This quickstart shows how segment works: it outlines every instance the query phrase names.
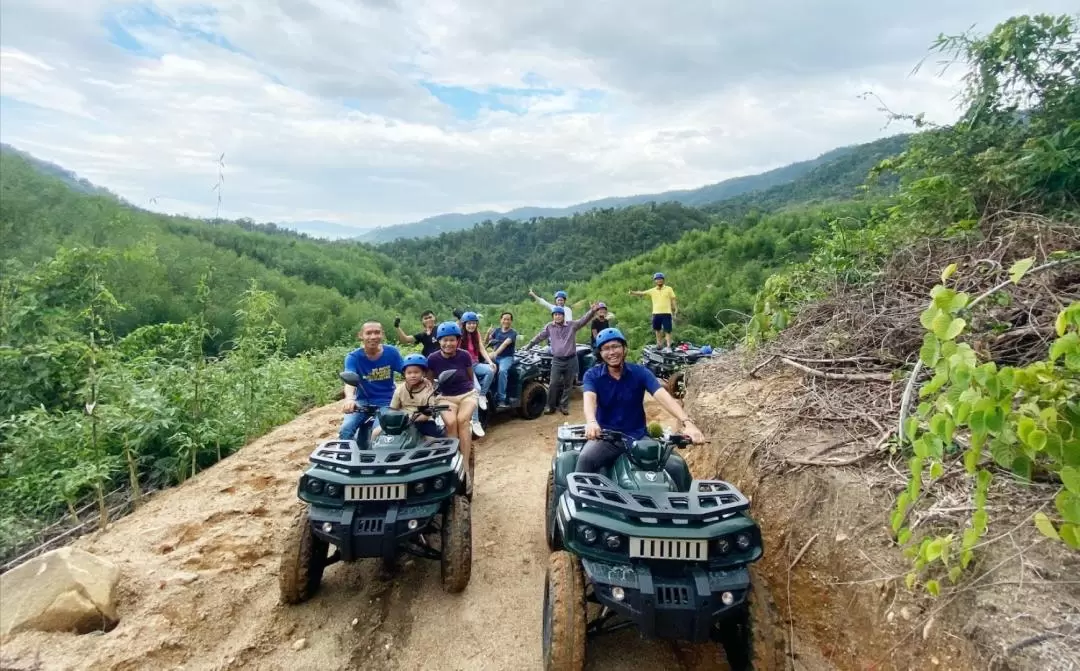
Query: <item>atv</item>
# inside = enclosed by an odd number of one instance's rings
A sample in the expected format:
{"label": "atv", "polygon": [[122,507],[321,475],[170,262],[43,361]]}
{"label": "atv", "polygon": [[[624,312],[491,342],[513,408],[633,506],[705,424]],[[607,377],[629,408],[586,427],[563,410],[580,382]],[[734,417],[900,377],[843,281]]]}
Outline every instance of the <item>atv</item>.
{"label": "atv", "polygon": [[673,396],[682,399],[685,395],[686,385],[685,368],[711,357],[714,352],[710,346],[695,346],[689,343],[679,343],[671,351],[667,351],[655,345],[647,345],[643,348],[641,363],[647,367],[655,376],[661,380],[666,390]]}
{"label": "atv", "polygon": [[498,380],[493,380],[487,394],[487,408],[479,411],[481,425],[486,429],[493,415],[499,412],[515,410],[520,417],[531,420],[542,416],[548,397],[548,387],[542,379],[542,364],[540,355],[531,351],[519,350],[514,352],[514,362],[510,372],[507,384],[507,408],[496,408]]}
{"label": "atv", "polygon": [[[585,374],[596,362],[596,356],[591,346],[578,343],[576,346],[576,352],[578,360],[578,374],[575,382],[575,386],[581,386]],[[537,350],[540,358],[541,365],[542,379],[544,383],[550,385],[550,379],[553,355],[552,357],[550,346],[546,346]]]}
{"label": "atv", "polygon": [[[361,396],[356,409],[367,417],[353,439],[321,442],[309,457],[311,465],[300,478],[297,497],[306,504],[295,519],[284,543],[279,574],[280,600],[291,605],[307,600],[318,590],[325,567],[340,561],[349,562],[364,558],[379,558],[392,567],[401,553],[440,561],[442,587],[451,594],[464,590],[471,577],[471,514],[468,482],[472,476],[471,463],[467,469],[460,454],[458,438],[426,438],[415,427],[416,414],[366,404]],[[343,372],[339,378],[362,393],[357,373]],[[420,408],[418,415],[436,416],[450,406],[437,405]],[[377,416],[382,434],[371,441],[371,418]],[[446,382],[456,371],[444,371],[435,386]],[[328,556],[329,546],[334,545],[334,553]]]}
{"label": "atv", "polygon": [[[585,425],[564,425],[559,428],[556,452],[547,481],[545,528],[550,554],[543,603],[542,649],[546,671],[578,671],[583,668],[588,638],[634,626],[646,638],[717,642],[722,645],[733,669],[752,668],[751,583],[748,565],[763,556],[761,530],[748,514],[749,500],[731,484],[720,480],[692,480],[686,462],[673,451],[690,443],[686,436],[673,434],[635,440],[614,431],[603,431],[600,438],[627,447],[605,474],[576,472],[577,459],[585,442]],[[758,654],[777,654],[782,664],[783,651],[773,649]]]}

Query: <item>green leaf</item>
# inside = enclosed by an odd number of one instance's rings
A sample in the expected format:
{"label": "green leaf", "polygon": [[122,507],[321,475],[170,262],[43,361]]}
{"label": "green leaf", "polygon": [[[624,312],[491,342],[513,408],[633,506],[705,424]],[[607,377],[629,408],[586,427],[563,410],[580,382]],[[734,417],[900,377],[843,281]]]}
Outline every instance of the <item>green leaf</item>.
{"label": "green leaf", "polygon": [[919,422],[917,417],[909,416],[905,421],[904,434],[908,442],[913,442],[917,434]]}
{"label": "green leaf", "polygon": [[970,450],[964,453],[964,465],[966,473],[974,473],[978,462],[978,453],[974,450]]}
{"label": "green leaf", "polygon": [[1072,524],[1063,524],[1059,530],[1060,537],[1065,543],[1074,549],[1080,549],[1080,526]]}
{"label": "green leaf", "polygon": [[1037,451],[1041,451],[1045,448],[1047,440],[1047,435],[1045,431],[1035,428],[1028,433],[1028,440],[1024,442]]}
{"label": "green leaf", "polygon": [[1066,489],[1076,495],[1080,496],[1080,469],[1072,466],[1064,466],[1061,470],[1059,474]]}
{"label": "green leaf", "polygon": [[927,332],[924,337],[924,341],[920,351],[920,359],[928,366],[932,367],[936,365],[940,357],[940,341],[933,333]]}
{"label": "green leaf", "polygon": [[905,577],[905,585],[909,591],[912,590],[917,579],[917,575],[913,572],[909,572]]}
{"label": "green leaf", "polygon": [[1025,455],[1017,455],[1014,459],[1011,468],[1012,472],[1025,480],[1030,481],[1032,476],[1032,472],[1033,464],[1032,460]]}
{"label": "green leaf", "polygon": [[1039,531],[1052,540],[1060,540],[1060,537],[1054,526],[1046,515],[1041,512],[1037,512],[1034,517],[1034,521]]}
{"label": "green leaf", "polygon": [[954,584],[958,581],[960,577],[963,569],[959,566],[955,566],[948,572],[948,577],[951,583]]}
{"label": "green leaf", "polygon": [[1067,328],[1067,313],[1063,310],[1058,315],[1055,322],[1055,328],[1056,332],[1059,337],[1064,336]]}
{"label": "green leaf", "polygon": [[963,330],[966,325],[966,321],[961,318],[954,318],[949,324],[942,339],[949,340],[953,340],[962,333]]}
{"label": "green leaf", "polygon": [[1018,436],[1022,442],[1029,445],[1029,437],[1032,431],[1036,429],[1035,421],[1031,417],[1022,416],[1017,421],[1016,428]]}
{"label": "green leaf", "polygon": [[956,294],[952,299],[949,308],[950,312],[955,312],[967,306],[970,296],[967,294],[962,292]]}
{"label": "green leaf", "polygon": [[932,596],[937,598],[940,594],[940,583],[936,580],[929,580],[926,585],[927,592]]}
{"label": "green leaf", "polygon": [[943,473],[943,467],[941,462],[936,461],[931,464],[930,471],[930,477],[934,479],[940,478]]}
{"label": "green leaf", "polygon": [[1055,505],[1062,518],[1067,522],[1074,524],[1080,524],[1080,497],[1067,490],[1062,490],[1055,498]]}
{"label": "green leaf", "polygon": [[941,276],[941,280],[944,284],[956,271],[958,267],[956,263],[952,263],[943,270]]}
{"label": "green leaf", "polygon": [[1016,262],[1010,267],[1009,272],[1010,279],[1014,284],[1018,284],[1018,283],[1028,271],[1034,263],[1034,257],[1027,257]]}
{"label": "green leaf", "polygon": [[899,531],[897,540],[900,545],[905,545],[911,540],[912,532],[910,528],[905,527]]}
{"label": "green leaf", "polygon": [[995,462],[1000,466],[1006,468],[1011,468],[1015,457],[1015,452],[1011,445],[1002,440],[996,438],[991,441],[990,452]]}
{"label": "green leaf", "polygon": [[1056,362],[1062,355],[1066,355],[1071,352],[1080,347],[1080,333],[1073,331],[1057,339],[1051,346],[1049,352],[1050,361]]}
{"label": "green leaf", "polygon": [[931,304],[927,309],[920,313],[920,322],[925,329],[929,330],[933,330],[933,323],[937,316],[941,314],[941,310]]}
{"label": "green leaf", "polygon": [[972,432],[985,433],[987,430],[984,411],[980,410],[974,410],[970,415],[968,419],[968,425]]}

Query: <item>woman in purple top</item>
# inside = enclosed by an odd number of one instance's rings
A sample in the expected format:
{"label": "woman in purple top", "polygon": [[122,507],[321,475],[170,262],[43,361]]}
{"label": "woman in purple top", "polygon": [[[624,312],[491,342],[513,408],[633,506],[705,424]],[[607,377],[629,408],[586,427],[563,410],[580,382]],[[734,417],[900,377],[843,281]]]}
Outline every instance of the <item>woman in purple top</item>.
{"label": "woman in purple top", "polygon": [[[447,436],[459,438],[459,447],[466,464],[470,464],[470,455],[472,446],[471,417],[477,405],[478,395],[473,382],[472,357],[464,349],[458,349],[463,332],[456,322],[444,322],[435,330],[440,349],[428,356],[428,376],[434,379],[447,370],[453,370],[457,373],[440,387],[438,403],[451,406],[451,410],[443,414]],[[472,473],[470,468],[469,475],[469,485],[471,489]]]}

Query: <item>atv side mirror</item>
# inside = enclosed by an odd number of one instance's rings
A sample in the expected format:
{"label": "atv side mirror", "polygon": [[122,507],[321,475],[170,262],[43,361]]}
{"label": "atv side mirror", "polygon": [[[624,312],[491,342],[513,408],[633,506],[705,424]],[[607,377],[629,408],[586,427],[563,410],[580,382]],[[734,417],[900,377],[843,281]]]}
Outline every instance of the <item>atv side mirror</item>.
{"label": "atv side mirror", "polygon": [[339,374],[339,378],[348,385],[359,388],[361,380],[360,376],[355,371],[344,371]]}
{"label": "atv side mirror", "polygon": [[446,370],[439,374],[437,378],[437,387],[440,388],[448,382],[457,374],[457,370]]}

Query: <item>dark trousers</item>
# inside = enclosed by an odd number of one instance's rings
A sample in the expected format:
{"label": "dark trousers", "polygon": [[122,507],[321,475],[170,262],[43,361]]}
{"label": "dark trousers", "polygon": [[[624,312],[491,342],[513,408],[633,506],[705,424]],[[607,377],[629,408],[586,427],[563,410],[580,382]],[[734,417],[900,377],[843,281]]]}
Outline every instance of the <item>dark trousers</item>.
{"label": "dark trousers", "polygon": [[583,447],[580,453],[575,470],[579,472],[594,473],[598,474],[613,465],[619,455],[624,452],[624,447],[604,440],[589,440]]}
{"label": "dark trousers", "polygon": [[551,380],[548,401],[548,408],[569,411],[570,396],[578,373],[578,361],[576,354],[569,357],[552,357]]}

